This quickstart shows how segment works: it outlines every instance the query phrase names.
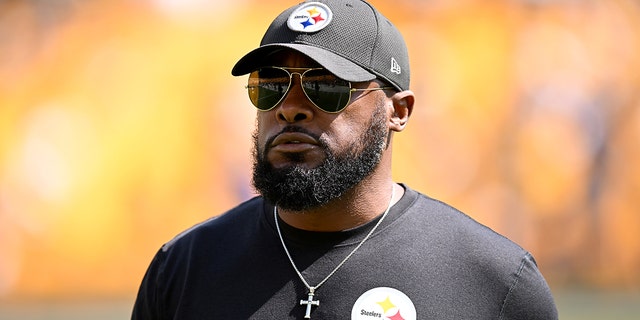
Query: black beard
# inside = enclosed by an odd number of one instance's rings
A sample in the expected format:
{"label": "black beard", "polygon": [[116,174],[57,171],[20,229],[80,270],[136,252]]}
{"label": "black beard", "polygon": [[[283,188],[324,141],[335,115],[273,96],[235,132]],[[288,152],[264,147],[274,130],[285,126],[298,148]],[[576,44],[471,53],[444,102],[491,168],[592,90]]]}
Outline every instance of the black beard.
{"label": "black beard", "polygon": [[[297,126],[286,127],[283,131],[294,132],[302,132],[314,137],[325,154],[325,160],[315,168],[308,168],[298,165],[293,165],[283,168],[277,169],[272,166],[266,158],[267,148],[260,149],[257,140],[257,134],[254,132],[254,145],[253,186],[267,201],[278,206],[283,209],[295,211],[302,211],[322,206],[333,200],[342,196],[369,175],[377,166],[387,145],[388,131],[386,125],[386,114],[384,108],[379,107],[374,113],[367,129],[352,146],[348,149],[338,154],[331,150],[321,137],[316,136]],[[294,162],[301,162],[305,157],[301,154],[292,154],[288,159]]]}

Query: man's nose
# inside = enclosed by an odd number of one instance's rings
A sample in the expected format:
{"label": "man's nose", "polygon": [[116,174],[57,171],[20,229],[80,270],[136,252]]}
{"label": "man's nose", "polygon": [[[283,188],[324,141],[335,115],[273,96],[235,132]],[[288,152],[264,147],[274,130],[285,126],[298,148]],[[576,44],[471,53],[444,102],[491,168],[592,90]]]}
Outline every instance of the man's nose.
{"label": "man's nose", "polygon": [[280,121],[284,121],[288,123],[293,123],[303,121],[310,121],[313,117],[315,111],[315,107],[311,101],[307,97],[302,88],[301,83],[302,76],[298,73],[293,73],[291,77],[292,77],[290,89],[276,108],[276,115]]}

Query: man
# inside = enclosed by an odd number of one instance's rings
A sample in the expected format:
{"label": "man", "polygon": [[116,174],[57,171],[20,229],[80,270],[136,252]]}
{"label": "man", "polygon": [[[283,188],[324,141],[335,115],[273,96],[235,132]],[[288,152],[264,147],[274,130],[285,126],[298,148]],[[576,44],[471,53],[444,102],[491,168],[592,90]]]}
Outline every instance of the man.
{"label": "man", "polygon": [[409,62],[406,47],[398,30],[368,3],[358,0],[326,0],[319,2],[306,2],[287,9],[272,22],[259,47],[241,58],[232,71],[233,76],[249,74],[247,89],[251,103],[258,109],[255,137],[253,185],[261,196],[245,202],[226,213],[191,228],[164,245],[155,256],[143,280],[133,312],[133,319],[546,319],[557,319],[557,312],[548,287],[528,252],[458,211],[392,180],[391,169],[393,134],[404,129],[414,106],[414,95],[409,89]]}

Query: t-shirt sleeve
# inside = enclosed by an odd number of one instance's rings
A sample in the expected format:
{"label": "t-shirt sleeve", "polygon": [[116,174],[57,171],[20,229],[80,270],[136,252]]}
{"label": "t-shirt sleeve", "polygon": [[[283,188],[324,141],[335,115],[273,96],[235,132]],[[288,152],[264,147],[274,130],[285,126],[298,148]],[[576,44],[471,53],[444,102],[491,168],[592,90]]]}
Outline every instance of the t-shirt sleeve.
{"label": "t-shirt sleeve", "polygon": [[160,290],[162,271],[164,267],[164,252],[158,251],[149,266],[144,276],[138,291],[137,297],[134,305],[131,317],[132,320],[158,320],[163,319],[164,313],[160,309],[162,304],[159,300],[161,296]]}
{"label": "t-shirt sleeve", "polygon": [[554,320],[558,319],[558,315],[555,303],[550,290],[546,282],[538,269],[535,261],[531,254],[527,253],[522,260],[519,268],[516,272],[511,286],[504,301],[499,319],[504,320],[516,319],[521,320]]}

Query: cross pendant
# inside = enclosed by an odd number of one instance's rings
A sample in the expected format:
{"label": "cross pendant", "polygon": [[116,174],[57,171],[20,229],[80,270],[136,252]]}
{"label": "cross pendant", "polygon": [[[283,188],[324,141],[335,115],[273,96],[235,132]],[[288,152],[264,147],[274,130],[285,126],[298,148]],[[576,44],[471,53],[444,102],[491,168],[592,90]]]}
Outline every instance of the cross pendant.
{"label": "cross pendant", "polygon": [[300,305],[306,305],[306,312],[304,318],[306,319],[310,319],[311,317],[310,312],[311,314],[311,309],[312,305],[319,306],[319,300],[313,300],[314,293],[315,289],[314,287],[310,287],[309,290],[308,299],[306,300],[302,300],[300,301]]}

